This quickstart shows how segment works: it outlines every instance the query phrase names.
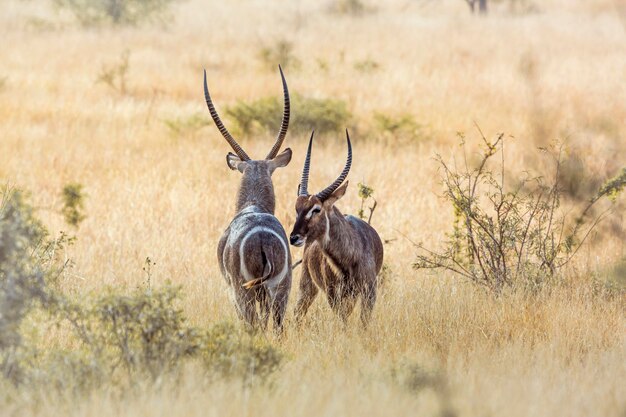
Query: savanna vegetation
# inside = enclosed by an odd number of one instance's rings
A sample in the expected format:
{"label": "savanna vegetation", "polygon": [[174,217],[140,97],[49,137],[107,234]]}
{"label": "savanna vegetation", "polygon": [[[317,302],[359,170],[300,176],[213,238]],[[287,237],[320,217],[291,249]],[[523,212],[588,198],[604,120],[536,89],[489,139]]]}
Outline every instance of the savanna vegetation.
{"label": "savanna vegetation", "polygon": [[[0,10],[0,386],[0,416],[227,415],[623,416],[626,411],[626,240],[624,187],[626,183],[626,8],[617,0],[388,1],[346,0],[313,1],[5,0]],[[252,157],[264,156],[277,130],[282,105],[278,63],[283,65],[292,96],[292,124],[285,144],[295,151],[291,164],[274,175],[278,217],[289,232],[294,220],[293,206],[310,128],[317,129],[310,188],[321,188],[337,176],[345,157],[344,127],[349,127],[355,153],[348,192],[337,207],[372,222],[385,242],[381,295],[370,326],[365,331],[354,316],[346,328],[319,296],[299,329],[292,320],[299,270],[295,277],[284,336],[251,332],[238,321],[216,261],[216,241],[232,217],[239,175],[224,164],[229,148],[211,122],[202,94],[202,69],[206,67],[211,93],[224,120]]]}

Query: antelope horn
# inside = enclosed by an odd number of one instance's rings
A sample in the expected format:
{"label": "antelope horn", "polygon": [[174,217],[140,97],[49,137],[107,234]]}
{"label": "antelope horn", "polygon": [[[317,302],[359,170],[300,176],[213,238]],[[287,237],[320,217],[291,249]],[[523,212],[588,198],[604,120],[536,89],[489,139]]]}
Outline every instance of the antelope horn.
{"label": "antelope horn", "polygon": [[222,135],[230,145],[240,159],[244,161],[249,161],[250,157],[246,153],[231,135],[225,127],[222,122],[212,102],[209,92],[207,84],[206,70],[204,70],[204,90],[205,98],[209,111],[214,122],[217,127]]}
{"label": "antelope horn", "polygon": [[351,166],[352,160],[352,149],[349,134],[346,128],[347,143],[348,147],[348,154],[346,164],[342,172],[336,180],[329,186],[321,192],[316,195],[321,201],[325,201],[343,182],[346,178],[349,172]]}
{"label": "antelope horn", "polygon": [[311,154],[313,137],[314,137],[314,131],[312,131],[308,147],[303,169],[301,180],[298,192],[298,196],[308,196],[308,189],[307,191],[310,165]]}
{"label": "antelope horn", "polygon": [[289,93],[286,81],[281,67],[279,64],[279,69],[282,81],[283,90],[284,96],[284,103],[283,116],[280,130],[276,139],[276,141],[266,158],[267,160],[272,159],[277,155],[284,140],[286,135],[289,124],[290,114],[290,102]]}

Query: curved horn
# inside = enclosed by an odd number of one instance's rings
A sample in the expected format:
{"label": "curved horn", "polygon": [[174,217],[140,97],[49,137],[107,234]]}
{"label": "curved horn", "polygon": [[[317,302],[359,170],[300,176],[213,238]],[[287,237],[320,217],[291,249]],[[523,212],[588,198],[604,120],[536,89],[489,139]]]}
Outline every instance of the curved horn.
{"label": "curved horn", "polygon": [[277,155],[284,140],[286,135],[289,123],[290,115],[290,100],[289,93],[286,81],[281,67],[279,64],[279,69],[282,81],[284,97],[284,103],[283,116],[280,130],[276,139],[276,141],[266,158],[267,159],[273,159]]}
{"label": "curved horn", "polygon": [[329,186],[321,192],[316,195],[322,201],[326,200],[343,182],[347,176],[349,172],[351,166],[352,160],[352,149],[349,134],[346,128],[347,143],[348,147],[348,154],[346,164],[342,172],[336,180]]}
{"label": "curved horn", "polygon": [[303,169],[301,180],[298,192],[298,196],[308,196],[308,189],[307,191],[310,165],[311,151],[312,147],[312,143],[314,135],[314,131],[312,131],[308,147]]}
{"label": "curved horn", "polygon": [[204,90],[205,98],[209,111],[214,122],[220,132],[230,145],[240,159],[244,161],[249,161],[250,158],[236,141],[231,135],[225,127],[222,122],[212,102],[209,92],[207,84],[206,70],[204,70]]}

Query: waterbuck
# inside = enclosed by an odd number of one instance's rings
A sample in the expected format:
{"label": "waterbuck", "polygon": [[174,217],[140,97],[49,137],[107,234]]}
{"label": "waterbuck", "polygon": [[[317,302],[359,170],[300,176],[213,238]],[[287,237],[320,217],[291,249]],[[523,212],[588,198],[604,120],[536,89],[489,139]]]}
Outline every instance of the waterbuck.
{"label": "waterbuck", "polygon": [[352,311],[359,296],[361,297],[361,320],[364,326],[368,324],[376,300],[377,276],[381,269],[383,260],[383,245],[376,231],[367,223],[360,219],[350,215],[344,216],[334,204],[345,194],[348,184],[345,180],[351,167],[352,157],[352,149],[349,135],[346,129],[348,152],[347,161],[343,171],[333,183],[322,191],[314,195],[309,195],[307,188],[308,182],[313,134],[310,139],[296,201],[296,221],[290,236],[290,243],[295,246],[305,245],[303,257],[299,299],[296,308],[296,318],[299,323],[306,313],[320,289],[326,293],[328,301],[333,311],[341,317],[345,323]]}
{"label": "waterbuck", "polygon": [[281,332],[292,279],[291,268],[291,257],[285,231],[275,215],[275,196],[271,176],[276,168],[284,167],[291,161],[292,151],[288,148],[278,154],[287,132],[290,114],[290,104],[288,87],[282,70],[279,66],[284,96],[284,106],[281,126],[275,143],[264,160],[252,160],[230,134],[223,124],[212,102],[207,86],[206,71],[204,73],[204,90],[206,102],[212,118],[220,132],[236,153],[228,152],[226,159],[227,165],[233,170],[237,170],[243,174],[236,201],[236,215],[221,237],[218,245],[217,254],[221,272],[231,289],[231,293],[239,316],[253,327],[260,326],[266,329],[271,310],[275,331]]}

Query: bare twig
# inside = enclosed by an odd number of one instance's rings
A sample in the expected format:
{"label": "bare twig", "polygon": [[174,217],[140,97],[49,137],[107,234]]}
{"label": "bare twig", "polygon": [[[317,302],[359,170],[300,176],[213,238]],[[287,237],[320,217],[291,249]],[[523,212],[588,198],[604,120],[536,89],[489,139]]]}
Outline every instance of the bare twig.
{"label": "bare twig", "polygon": [[370,212],[368,219],[368,224],[371,224],[371,220],[374,212],[377,206],[377,201],[374,199],[373,198],[374,202],[373,206],[369,208]]}
{"label": "bare twig", "polygon": [[303,261],[301,258],[300,260],[299,260],[292,264],[291,270],[295,270],[296,267],[300,265]]}

